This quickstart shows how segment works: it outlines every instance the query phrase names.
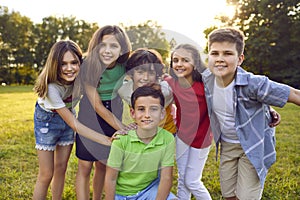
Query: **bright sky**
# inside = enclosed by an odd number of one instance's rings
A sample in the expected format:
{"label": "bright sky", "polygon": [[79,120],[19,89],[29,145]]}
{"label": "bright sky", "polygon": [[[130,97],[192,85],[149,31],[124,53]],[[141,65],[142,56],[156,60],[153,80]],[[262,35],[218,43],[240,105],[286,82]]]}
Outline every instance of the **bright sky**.
{"label": "bright sky", "polygon": [[149,20],[156,21],[158,25],[162,26],[163,31],[166,32],[168,39],[174,37],[177,43],[192,43],[200,48],[204,48],[206,43],[205,37],[203,31],[216,23],[214,16],[222,14],[232,15],[233,10],[226,6],[226,0],[210,0],[206,1],[188,0],[110,0],[103,1],[97,0],[49,0],[45,1],[41,0],[1,0],[0,6],[8,6],[9,12],[14,11],[19,12],[21,15],[29,17],[35,23],[41,23],[43,18],[48,16],[65,17],[75,16],[77,20],[83,20],[90,23],[97,22],[99,26],[110,24],[117,24],[122,23],[127,26],[140,24]]}

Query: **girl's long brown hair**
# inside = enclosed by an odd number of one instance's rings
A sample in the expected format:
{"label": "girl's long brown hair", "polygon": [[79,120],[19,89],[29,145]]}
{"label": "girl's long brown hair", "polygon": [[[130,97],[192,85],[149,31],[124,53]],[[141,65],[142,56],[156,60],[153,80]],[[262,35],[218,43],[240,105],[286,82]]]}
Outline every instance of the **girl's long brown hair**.
{"label": "girl's long brown hair", "polygon": [[39,97],[44,98],[45,98],[48,92],[48,84],[50,83],[54,83],[61,84],[59,75],[61,71],[61,68],[64,54],[69,51],[73,54],[74,57],[78,59],[79,63],[79,66],[82,62],[82,53],[81,49],[78,45],[78,44],[71,40],[63,40],[56,42],[51,48],[49,53],[44,67],[36,80],[33,90],[37,93]]}
{"label": "girl's long brown hair", "polygon": [[106,68],[102,63],[99,57],[100,43],[102,42],[103,36],[108,35],[114,35],[119,43],[121,47],[121,53],[119,57],[116,62],[122,64],[126,62],[128,58],[131,51],[131,44],[129,40],[128,36],[125,31],[124,31],[118,26],[112,25],[108,25],[98,29],[93,35],[89,43],[88,49],[86,55],[86,57],[83,62],[82,66],[81,75],[81,79],[86,82],[87,82],[93,86],[97,86],[98,83],[101,75]]}

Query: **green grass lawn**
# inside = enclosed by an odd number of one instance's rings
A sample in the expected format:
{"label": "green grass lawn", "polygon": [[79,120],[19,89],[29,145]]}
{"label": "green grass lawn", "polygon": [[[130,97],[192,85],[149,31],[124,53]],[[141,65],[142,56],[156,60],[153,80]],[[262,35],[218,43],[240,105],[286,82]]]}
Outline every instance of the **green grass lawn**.
{"label": "green grass lawn", "polygon": [[[0,124],[0,200],[31,199],[34,186],[38,170],[37,159],[33,129],[33,115],[36,96],[32,91],[32,86],[8,86],[4,87],[0,87],[0,103],[1,107]],[[275,108],[281,114],[282,118],[281,124],[277,128],[276,138],[277,140],[277,162],[272,166],[268,175],[262,199],[268,200],[287,199],[300,199],[300,187],[299,183],[300,171],[300,158],[299,154],[300,142],[300,108],[291,104],[287,104],[285,108]],[[222,199],[220,193],[220,188],[218,176],[218,162],[215,161],[215,148],[213,146],[203,173],[203,180],[211,194],[214,200]],[[63,199],[75,199],[75,176],[77,168],[77,159],[74,153],[74,147],[69,163]],[[172,191],[176,194],[177,177],[175,168],[175,176]]]}

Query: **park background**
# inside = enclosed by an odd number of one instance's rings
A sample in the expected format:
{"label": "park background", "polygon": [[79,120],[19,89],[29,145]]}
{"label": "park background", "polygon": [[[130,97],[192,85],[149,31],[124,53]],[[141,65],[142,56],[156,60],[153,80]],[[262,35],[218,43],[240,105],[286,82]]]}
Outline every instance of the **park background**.
{"label": "park background", "polygon": [[[63,39],[71,39],[77,42],[85,52],[92,34],[100,26],[96,23],[78,19],[74,16],[65,17],[45,16],[40,24],[32,21],[29,17],[0,4],[0,84],[0,101],[1,105],[0,128],[0,199],[31,199],[38,169],[36,152],[34,148],[33,119],[33,113],[36,96],[32,90],[32,85],[43,66],[51,46],[57,41]],[[204,29],[203,34],[205,39],[210,32],[218,27],[231,26],[240,28],[246,35],[245,61],[242,67],[257,74],[263,74],[274,80],[291,85],[299,89],[300,85],[300,38],[300,3],[295,0],[227,0],[227,3],[235,8],[232,16],[219,15],[214,18],[219,22]],[[266,182],[263,199],[300,199],[299,179],[300,171],[299,144],[300,108],[289,104],[284,108],[274,108],[282,115],[282,122],[277,128],[277,162],[271,168]],[[207,49],[180,32],[166,29],[157,22],[150,19],[140,23],[127,25],[120,22],[120,26],[124,28],[128,34],[132,43],[133,49],[140,47],[147,47],[156,49],[162,54],[167,68],[169,60],[169,54],[173,47],[181,43],[192,43],[199,47],[204,59]],[[213,147],[204,171],[203,180],[212,194],[213,199],[221,199],[218,178],[218,163],[214,157],[214,147]],[[68,167],[64,199],[75,199],[74,179],[77,167],[77,160],[73,152]],[[176,191],[176,176],[174,180],[173,191]]]}

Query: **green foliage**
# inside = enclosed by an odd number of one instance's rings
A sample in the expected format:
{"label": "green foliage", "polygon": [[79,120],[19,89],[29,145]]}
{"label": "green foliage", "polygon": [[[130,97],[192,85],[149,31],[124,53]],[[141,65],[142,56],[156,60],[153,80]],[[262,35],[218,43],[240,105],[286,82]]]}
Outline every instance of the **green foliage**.
{"label": "green foliage", "polygon": [[34,32],[35,40],[34,47],[35,51],[34,56],[35,54],[35,63],[38,69],[42,68],[45,63],[50,49],[55,42],[59,40],[70,39],[78,43],[78,44],[82,49],[84,53],[87,50],[88,42],[92,36],[93,32],[98,28],[97,24],[93,23],[89,24],[82,20],[78,20],[74,17],[66,17],[58,18],[51,16],[43,18],[42,24],[36,24]]}
{"label": "green foliage", "polygon": [[[32,91],[32,86],[7,86],[5,87],[0,87],[0,101],[2,108],[0,119],[0,189],[1,199],[5,200],[26,199],[31,199],[38,171],[38,166],[33,129],[33,115],[36,96]],[[277,128],[276,138],[277,140],[277,161],[270,169],[266,182],[262,200],[274,200],[299,199],[300,193],[299,185],[300,167],[299,147],[300,135],[300,123],[298,123],[300,116],[300,108],[292,104],[288,104],[283,108],[275,108],[280,113],[282,118],[281,123]],[[203,173],[203,181],[211,193],[212,199],[217,200],[221,199],[218,171],[218,166],[219,162],[215,160],[215,147],[213,144]],[[65,188],[63,196],[63,200],[76,199],[75,188],[75,177],[77,169],[77,159],[75,155],[75,148],[73,148],[67,171]],[[176,193],[177,183],[177,169],[174,167],[174,176],[172,192]],[[48,199],[50,200],[50,193]]]}
{"label": "green foliage", "polygon": [[299,81],[300,75],[299,60],[300,62],[300,42],[299,38],[300,28],[300,3],[296,0],[262,0],[258,1],[246,0],[227,0],[227,2],[237,6],[237,11],[234,18],[224,23],[224,25],[232,25],[240,27],[244,32],[247,38],[245,49],[245,60],[243,65],[249,70],[255,73],[268,75],[271,79],[291,85],[295,87],[300,87]]}
{"label": "green foliage", "polygon": [[[97,23],[88,23],[83,20],[77,20],[75,16],[57,18],[53,16],[50,16],[43,18],[42,23],[35,24],[27,17],[21,15],[17,12],[9,12],[8,8],[0,6],[0,83],[13,84],[32,84],[34,81],[38,73],[44,65],[51,47],[57,40],[70,39],[78,43],[84,53],[87,50],[89,41],[95,31],[99,28]],[[132,25],[125,28],[132,42],[133,49],[144,47],[153,48],[160,52],[165,62],[169,55],[169,44],[165,37],[165,34],[157,23],[150,20],[146,22],[138,25]]]}
{"label": "green foliage", "polygon": [[[17,12],[8,13],[7,9],[3,8],[2,11],[3,15],[0,15],[0,38],[1,36],[0,43],[1,55],[0,66],[5,65],[3,66],[7,66],[10,64],[15,66],[13,67],[18,67],[23,65],[28,64],[33,62],[33,57],[31,53],[30,54],[32,42],[32,33],[33,25],[31,21],[28,17],[23,17]],[[2,9],[0,6],[0,10]]]}
{"label": "green foliage", "polygon": [[134,50],[138,48],[144,47],[154,49],[158,51],[162,56],[162,57],[166,64],[168,63],[166,61],[169,56],[170,47],[169,43],[165,37],[165,33],[162,31],[162,27],[157,24],[156,22],[151,22],[153,21],[149,20],[144,23],[140,24],[136,26],[132,25],[128,27],[124,27],[128,35],[132,45],[132,49]]}

